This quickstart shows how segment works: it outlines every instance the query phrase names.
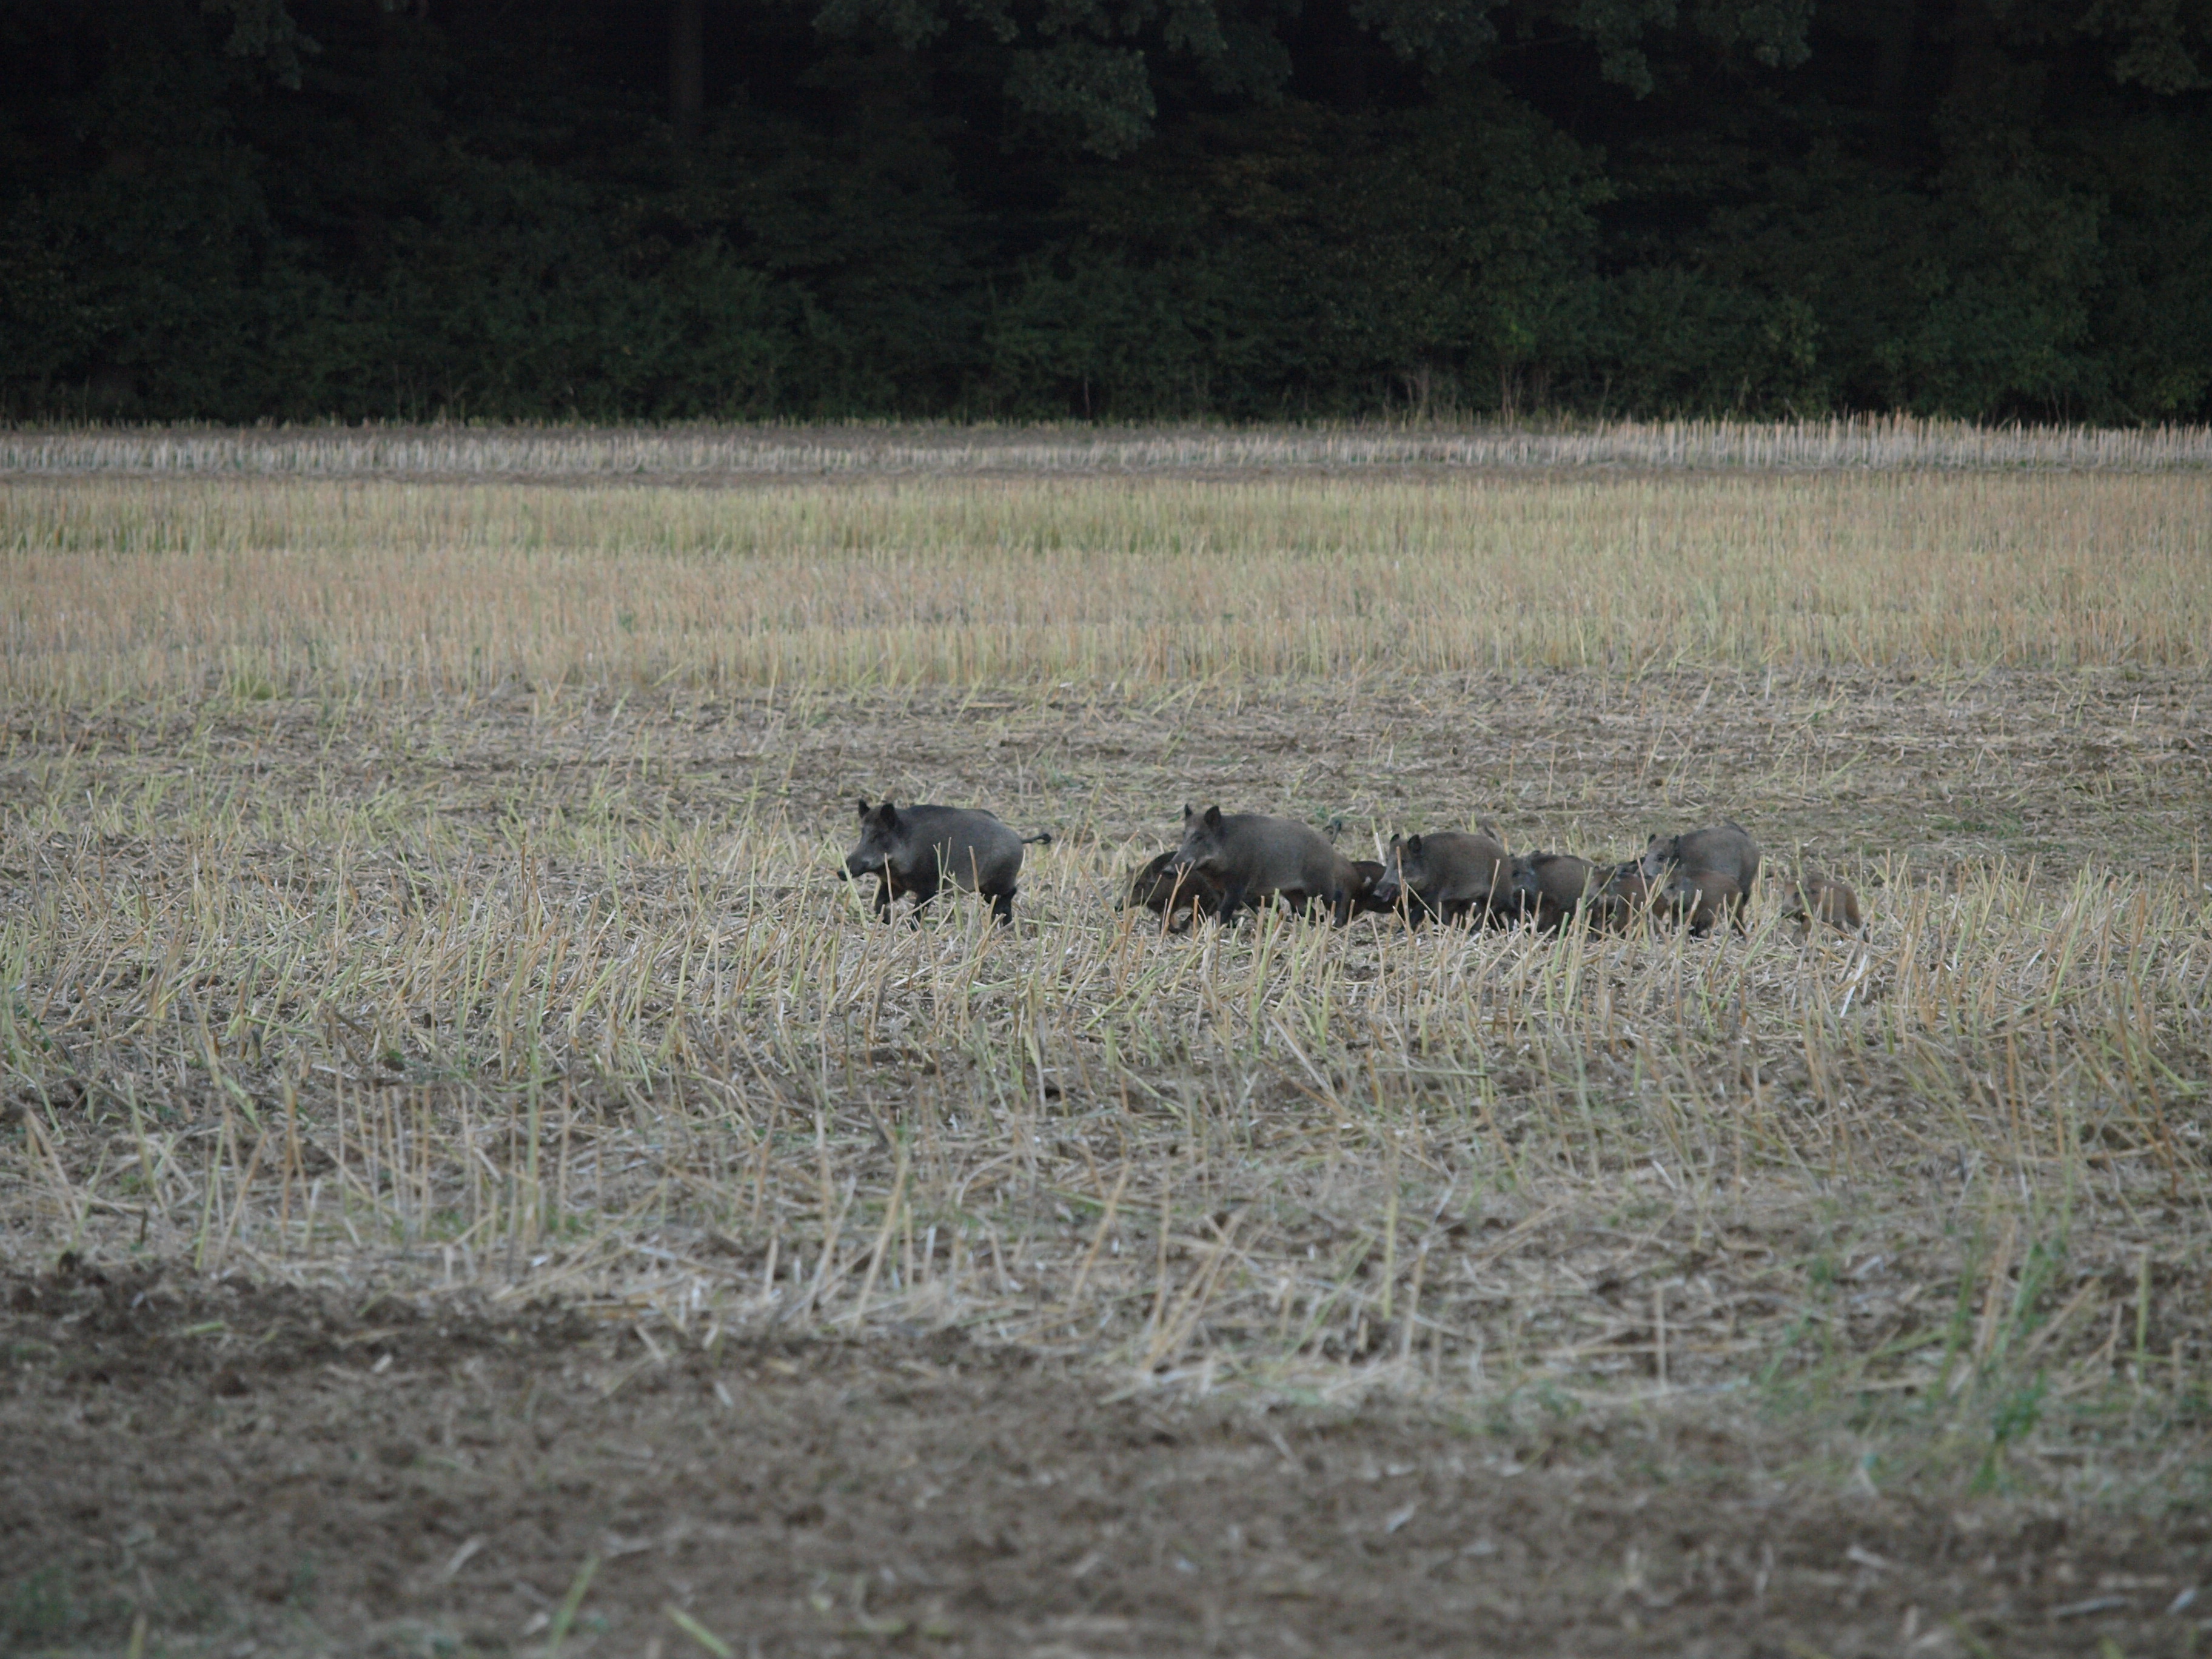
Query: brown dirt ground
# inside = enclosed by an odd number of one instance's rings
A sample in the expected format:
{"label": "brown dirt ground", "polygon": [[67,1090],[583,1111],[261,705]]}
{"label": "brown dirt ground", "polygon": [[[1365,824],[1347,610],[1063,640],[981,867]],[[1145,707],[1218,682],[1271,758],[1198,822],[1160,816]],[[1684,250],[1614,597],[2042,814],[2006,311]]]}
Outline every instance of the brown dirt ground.
{"label": "brown dirt ground", "polygon": [[549,1308],[520,1318],[104,1272],[65,1262],[57,1276],[6,1279],[0,1324],[0,1556],[15,1586],[0,1637],[19,1652],[122,1651],[135,1608],[150,1609],[148,1654],[544,1652],[550,1620],[586,1561],[599,1561],[561,1651],[580,1655],[706,1652],[666,1613],[672,1605],[741,1654],[1073,1654],[1441,1652],[1856,1655],[2185,1651],[2197,1621],[2164,1611],[2212,1553],[2212,1516],[2123,1522],[1991,1498],[1939,1509],[1856,1481],[1766,1473],[1759,1432],[1720,1412],[1616,1416],[1510,1431],[1372,1402],[1358,1410],[1114,1396],[1097,1376],[940,1333],[905,1344],[747,1343],[684,1352]]}

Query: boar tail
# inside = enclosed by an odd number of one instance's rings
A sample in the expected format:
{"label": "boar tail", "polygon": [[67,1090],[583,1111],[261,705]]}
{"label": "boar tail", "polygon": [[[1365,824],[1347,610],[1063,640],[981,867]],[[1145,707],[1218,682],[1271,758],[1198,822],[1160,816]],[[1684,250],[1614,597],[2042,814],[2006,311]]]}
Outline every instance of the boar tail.
{"label": "boar tail", "polygon": [[1023,839],[1022,844],[1049,844],[1053,839],[1049,831],[1041,831],[1036,835]]}

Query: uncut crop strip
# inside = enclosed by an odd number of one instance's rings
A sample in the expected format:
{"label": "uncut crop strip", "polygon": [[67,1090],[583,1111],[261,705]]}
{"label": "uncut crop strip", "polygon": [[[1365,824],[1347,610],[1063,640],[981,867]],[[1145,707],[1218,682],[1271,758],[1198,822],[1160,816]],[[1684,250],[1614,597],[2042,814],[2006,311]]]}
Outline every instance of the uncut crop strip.
{"label": "uncut crop strip", "polygon": [[[1745,943],[1315,928],[1273,916],[1249,936],[1168,939],[1103,908],[1095,872],[1134,850],[1055,846],[1025,881],[1030,924],[1006,938],[968,909],[920,930],[870,925],[849,888],[789,878],[824,850],[773,817],[668,836],[615,818],[543,825],[497,844],[430,818],[396,836],[366,810],[306,819],[281,860],[252,822],[204,816],[176,837],[132,846],[106,823],[18,816],[0,858],[33,879],[0,933],[0,1041],[26,1131],[0,1177],[10,1249],[148,1250],[200,1269],[523,1298],[552,1291],[698,1340],[714,1331],[960,1322],[996,1338],[1115,1356],[1153,1375],[1269,1375],[1332,1387],[1385,1361],[1409,1375],[1605,1387],[1656,1380],[1663,1314],[1672,1387],[1826,1364],[1859,1384],[1951,1389],[2028,1347],[2081,1389],[2131,1365],[2166,1390],[2186,1388],[2206,1350],[2206,1076],[2212,1072],[2212,920],[2204,890],[2087,872],[2055,887],[2010,870],[1855,872],[1881,899],[1873,941],[1795,943],[1769,905]],[[1826,1347],[1802,1346],[1808,1317],[1834,1322]]]}
{"label": "uncut crop strip", "polygon": [[1020,428],[903,426],[595,428],[574,427],[288,428],[237,431],[185,428],[0,434],[0,473],[442,478],[787,477],[1270,470],[1654,468],[1821,471],[2087,469],[2136,472],[2212,467],[2212,430],[2201,427],[2105,429],[2075,427],[1989,427],[1895,416],[1784,423],[1703,421],[1595,422],[1559,426],[1315,426],[1284,429]]}
{"label": "uncut crop strip", "polygon": [[337,483],[139,484],[107,480],[24,483],[0,495],[0,696],[94,701],[220,688],[238,695],[445,695],[508,684],[729,686],[1115,685],[1139,687],[1592,665],[1636,675],[1686,663],[1755,667],[2203,665],[2212,661],[2212,475],[1897,476],[1481,483],[945,482],[735,492]]}

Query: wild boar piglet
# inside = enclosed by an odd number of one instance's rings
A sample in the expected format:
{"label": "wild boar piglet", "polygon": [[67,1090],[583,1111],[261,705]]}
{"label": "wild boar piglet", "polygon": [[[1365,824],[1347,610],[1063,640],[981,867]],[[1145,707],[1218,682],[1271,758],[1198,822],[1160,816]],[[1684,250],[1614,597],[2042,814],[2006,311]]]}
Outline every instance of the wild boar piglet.
{"label": "wild boar piglet", "polygon": [[1172,931],[1179,916],[1189,924],[1200,917],[1218,914],[1222,899],[1221,889],[1208,878],[1194,870],[1173,868],[1176,849],[1168,849],[1152,859],[1132,877],[1127,895],[1118,908],[1142,908],[1161,915],[1165,925]]}
{"label": "wild boar piglet", "polygon": [[1568,854],[1538,852],[1513,858],[1508,866],[1510,885],[1517,915],[1532,915],[1540,931],[1558,933],[1570,920],[1586,920],[1602,912],[1598,903],[1606,872],[1589,861]]}
{"label": "wild boar piglet", "polygon": [[1380,908],[1402,909],[1413,925],[1431,916],[1449,922],[1471,921],[1478,923],[1516,912],[1506,849],[1492,833],[1440,831],[1408,836],[1394,835],[1371,898]]}
{"label": "wild boar piglet", "polygon": [[1756,841],[1742,826],[1732,821],[1665,837],[1651,836],[1639,863],[1643,874],[1655,881],[1666,881],[1673,873],[1695,877],[1708,874],[1724,874],[1735,883],[1741,895],[1748,898],[1755,887],[1761,855]]}
{"label": "wild boar piglet", "polygon": [[1868,932],[1855,891],[1848,884],[1810,870],[1802,871],[1792,884],[1790,906],[1784,912],[1784,919],[1796,925],[1802,933],[1808,935],[1817,923],[1864,938]]}
{"label": "wild boar piglet", "polygon": [[1630,860],[1603,872],[1605,880],[1589,902],[1593,915],[1607,928],[1621,932],[1649,921],[1656,892],[1653,881],[1644,874],[1639,860]]}
{"label": "wild boar piglet", "polygon": [[1693,937],[1708,935],[1717,922],[1726,919],[1740,934],[1745,931],[1745,897],[1741,888],[1732,876],[1715,871],[1692,874],[1675,873],[1661,892],[1660,904],[1687,926]]}

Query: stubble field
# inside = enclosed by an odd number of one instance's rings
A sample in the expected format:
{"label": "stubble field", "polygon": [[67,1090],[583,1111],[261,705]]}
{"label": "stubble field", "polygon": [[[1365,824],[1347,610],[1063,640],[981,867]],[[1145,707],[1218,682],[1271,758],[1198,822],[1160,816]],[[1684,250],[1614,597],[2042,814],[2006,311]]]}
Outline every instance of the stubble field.
{"label": "stubble field", "polygon": [[[2000,466],[1983,453],[1798,469],[1297,458],[900,477],[859,464],[814,477],[532,481],[507,452],[498,477],[162,477],[96,453],[0,483],[0,1646],[35,1652],[1019,1653],[2189,1651],[2211,1612],[2212,878],[2212,477],[2200,465]],[[1511,845],[1626,856],[1650,833],[1733,815],[1758,832],[1771,872],[1814,862],[1858,886],[1870,936],[1797,939],[1770,881],[1741,939],[1313,927],[1281,915],[1178,938],[1114,908],[1117,877],[1173,838],[1184,800],[1304,817],[1360,857],[1392,832],[1496,822]],[[1054,844],[1031,850],[1011,933],[968,902],[887,929],[834,873],[860,794],[984,805]]]}

